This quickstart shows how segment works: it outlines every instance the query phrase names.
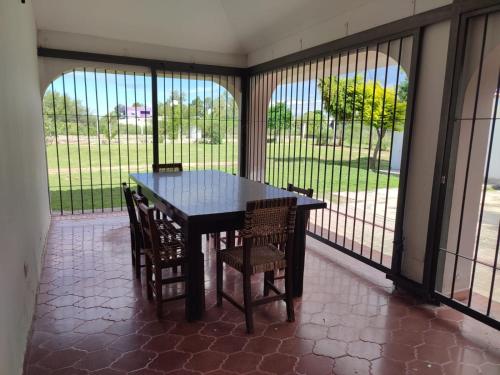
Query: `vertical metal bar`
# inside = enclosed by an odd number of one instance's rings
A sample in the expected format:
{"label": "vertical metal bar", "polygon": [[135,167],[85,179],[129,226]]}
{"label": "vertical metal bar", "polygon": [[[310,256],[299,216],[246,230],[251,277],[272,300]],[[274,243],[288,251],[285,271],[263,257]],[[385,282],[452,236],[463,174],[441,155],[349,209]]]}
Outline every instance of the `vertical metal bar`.
{"label": "vertical metal bar", "polygon": [[170,162],[175,162],[175,125],[176,121],[175,114],[175,107],[174,86],[174,73],[172,70],[171,75],[171,106],[172,118],[171,122],[172,128],[172,136],[171,140],[172,148],[172,161]]}
{"label": "vertical metal bar", "polygon": [[[376,51],[374,71],[374,75],[372,95],[372,99],[370,120],[369,143],[368,151],[367,164],[367,173],[365,187],[365,195],[363,213],[361,244],[361,255],[363,255],[364,237],[365,232],[366,214],[366,206],[368,193],[368,189],[370,169],[370,155],[372,143],[373,120],[374,110],[375,93],[377,81],[378,61],[379,51],[380,45],[378,42],[376,45]],[[370,259],[372,259],[372,247],[370,250]],[[372,230],[373,232],[375,223],[372,223]]]}
{"label": "vertical metal bar", "polygon": [[276,118],[277,114],[276,107],[278,100],[277,101],[278,91],[278,72],[276,69],[273,73],[275,73],[274,81],[273,82],[275,83],[273,93],[275,97],[274,103],[273,105],[274,109],[272,113],[270,114],[274,117],[273,120],[274,125],[273,134],[273,159],[272,157],[273,163],[272,161],[273,170],[271,182],[271,185],[276,185],[275,181],[276,167],[276,141],[277,123]]}
{"label": "vertical metal bar", "polygon": [[241,77],[241,108],[239,116],[240,118],[240,133],[239,137],[240,141],[239,148],[239,175],[242,177],[247,177],[247,156],[246,152],[247,148],[247,144],[248,104],[248,95],[249,81],[248,76],[245,75]]}
{"label": "vertical metal bar", "polygon": [[[499,69],[495,96],[493,118],[491,128],[492,126],[489,142],[486,167],[483,185],[481,200],[480,213],[477,232],[472,274],[470,291],[467,305],[470,307],[475,278],[475,274],[478,254],[479,252],[479,245],[481,237],[482,224],[487,187],[493,144],[495,133],[495,128],[497,117],[497,112],[499,103],[500,89],[500,71]],[[490,295],[488,303],[488,316],[490,310],[495,276],[496,272],[496,266],[498,258],[498,235],[497,237],[497,243],[493,266],[492,282],[490,290]],[[499,226],[499,232],[500,230],[500,224]],[[479,80],[481,77],[478,77]]]}
{"label": "vertical metal bar", "polygon": [[112,172],[112,164],[111,159],[112,161],[111,144],[111,133],[110,124],[109,107],[108,84],[107,74],[107,70],[105,68],[104,72],[105,82],[106,105],[106,113],[107,111],[106,117],[107,121],[108,141],[108,155],[109,159],[110,187],[111,210],[112,211],[114,211],[113,199],[113,195]]}
{"label": "vertical metal bar", "polygon": [[302,188],[307,188],[306,182],[307,176],[307,155],[308,155],[307,151],[309,142],[308,138],[309,134],[309,127],[310,105],[310,101],[311,79],[311,73],[312,69],[311,67],[312,63],[313,62],[309,61],[309,66],[308,85],[307,106],[306,133],[303,138],[304,138],[306,142],[305,146],[304,167],[304,175]]}
{"label": "vertical metal bar", "polygon": [[91,201],[92,213],[94,213],[94,202],[93,181],[92,162],[91,149],[90,126],[89,115],[88,96],[87,87],[87,83],[86,68],[83,68],[84,78],[84,82],[85,104],[86,108],[87,130],[88,144],[89,160],[90,182],[90,189]]}
{"label": "vertical metal bar", "polygon": [[59,147],[58,138],[57,123],[56,106],[55,101],[54,84],[52,81],[51,85],[52,97],[52,107],[54,122],[54,131],[56,143],[56,156],[57,160],[58,180],[59,188],[60,210],[62,216],[63,214],[63,201],[62,196],[61,175],[60,168]]}
{"label": "vertical metal bar", "polygon": [[[319,127],[320,125],[318,148],[318,157],[316,185],[316,197],[320,196],[319,187],[320,189],[321,154],[323,122],[323,100],[321,100],[320,111],[321,111],[320,116],[320,122]],[[322,82],[324,81],[325,73],[325,67],[326,57],[323,57],[322,76]],[[316,233],[317,229],[317,221],[318,219],[317,215],[319,210],[315,210],[314,233]],[[316,76],[316,92],[319,90],[317,78]],[[321,216],[324,217],[324,209],[321,209]],[[328,152],[327,147],[325,147],[325,154]],[[321,237],[323,232],[323,228],[321,226]],[[325,166],[326,164],[326,154],[324,159]],[[326,180],[326,174],[322,177]],[[316,107],[316,96],[315,98],[315,109]]]}
{"label": "vertical metal bar", "polygon": [[[330,189],[330,209],[329,220],[328,229],[329,227],[328,236],[328,240],[330,240],[331,226],[331,222],[333,207],[333,191],[335,175],[336,148],[337,147],[336,142],[337,137],[338,121],[338,103],[339,97],[340,75],[340,71],[342,54],[341,56],[340,52],[337,56],[338,61],[337,72],[336,98],[335,108],[334,124],[334,144],[332,160],[331,184]],[[336,212],[336,220],[338,223],[338,209]],[[331,78],[330,80],[330,87],[331,85]],[[337,196],[337,201],[339,198]]]}
{"label": "vertical metal bar", "polygon": [[152,90],[152,117],[153,115],[152,124],[152,129],[153,135],[152,133],[153,147],[153,165],[157,166],[159,163],[159,142],[158,125],[159,127],[158,120],[158,94],[157,71],[155,68],[151,68]]}
{"label": "vertical metal bar", "polygon": [[211,78],[211,128],[210,126],[211,131],[210,150],[210,163],[212,171],[213,169],[213,164],[214,158],[213,154],[214,144],[213,145],[214,137],[214,108],[214,77],[212,73]]}
{"label": "vertical metal bar", "polygon": [[[352,116],[351,123],[351,131],[349,151],[348,173],[347,180],[346,207],[346,212],[344,226],[344,238],[343,242],[345,248],[345,242],[347,234],[347,225],[349,213],[349,200],[350,182],[352,162],[353,137],[354,135],[354,121],[356,110],[356,101],[357,81],[358,67],[359,53],[359,49],[356,49],[355,61],[354,74],[354,86],[352,103],[351,116]],[[354,250],[354,239],[353,237],[350,250]],[[355,222],[355,216],[354,219]]]}
{"label": "vertical metal bar", "polygon": [[[340,154],[340,158],[339,179],[338,188],[337,211],[337,216],[335,236],[335,242],[337,242],[338,234],[338,226],[339,222],[338,218],[340,210],[340,197],[342,182],[343,157],[344,152],[345,134],[346,111],[347,101],[347,89],[348,83],[349,67],[350,51],[347,51],[347,56],[345,80],[344,95],[343,111],[342,126],[342,134]],[[345,244],[345,237],[343,240],[343,247]],[[347,211],[345,214],[347,215]]]}
{"label": "vertical metal bar", "polygon": [[225,171],[227,172],[229,171],[228,160],[228,104],[229,104],[228,100],[229,80],[229,76],[226,76],[225,100],[225,110],[224,108],[225,116],[225,166]]}
{"label": "vertical metal bar", "polygon": [[203,169],[206,170],[206,156],[205,152],[206,144],[206,111],[207,107],[206,102],[206,77],[204,73],[203,75],[203,114],[204,112],[203,121]]}
{"label": "vertical metal bar", "polygon": [[[295,167],[296,159],[297,127],[298,103],[299,99],[298,100],[299,90],[299,72],[300,66],[301,65],[297,64],[296,80],[295,101],[295,116],[294,125],[294,138],[293,145],[294,143],[293,152],[293,159],[292,178],[292,182],[294,185],[296,184],[295,179]],[[300,161],[298,162],[299,166],[300,166]],[[305,66],[305,63],[303,63],[303,66]],[[302,137],[299,138],[302,139]]]}
{"label": "vertical metal bar", "polygon": [[[295,64],[291,66],[290,89],[290,113],[291,111],[290,121],[288,129],[288,139],[289,145],[288,143],[287,162],[287,182],[286,180],[287,186],[291,181],[293,184],[293,179],[290,179],[290,157],[292,153],[291,151],[292,137],[292,122],[293,114],[292,110],[293,106],[293,77]],[[294,163],[293,165],[292,163],[292,171],[293,169]],[[288,78],[288,74],[287,72],[287,76]],[[292,162],[293,164],[293,159]]]}
{"label": "vertical metal bar", "polygon": [[[236,76],[233,76],[233,89],[232,102],[233,100],[232,109],[232,132],[233,136],[232,143],[232,171],[233,175],[235,172],[234,168],[235,160],[235,149],[238,145],[239,148],[239,146],[238,142],[235,146],[235,128],[237,124],[235,114],[235,108],[237,104],[236,99]],[[239,105],[240,111],[242,105]],[[244,78],[240,78],[241,80]]]}
{"label": "vertical metal bar", "polygon": [[77,135],[77,139],[78,161],[79,170],[80,186],[81,208],[81,212],[84,213],[84,208],[83,187],[82,174],[81,155],[80,140],[79,125],[78,102],[76,86],[75,68],[74,70],[73,68],[73,79],[74,91],[75,99],[74,97],[75,105],[76,128]]}
{"label": "vertical metal bar", "polygon": [[199,84],[198,77],[198,73],[196,73],[196,93],[195,110],[196,114],[195,119],[196,119],[195,123],[196,123],[195,144],[196,168],[197,171],[198,167],[198,155],[199,141],[198,137],[199,129],[199,115],[198,117],[199,110],[198,106],[200,101],[198,95],[198,82]]}
{"label": "vertical metal bar", "polygon": [[94,69],[94,79],[96,104],[97,120],[97,127],[98,143],[99,165],[100,180],[101,200],[101,211],[104,212],[104,191],[103,186],[102,165],[102,161],[101,142],[100,131],[101,133],[100,124],[100,120],[99,116],[100,114],[99,109],[99,105],[97,83],[97,69]]}
{"label": "vertical metal bar", "polygon": [[373,227],[371,238],[371,254],[372,254],[374,243],[374,237],[376,222],[376,216],[378,195],[379,179],[380,173],[381,155],[383,134],[384,128],[385,112],[386,104],[387,82],[389,61],[390,51],[390,41],[388,41],[387,46],[386,61],[384,79],[384,89],[382,105],[382,113],[380,121],[380,126],[378,131],[380,131],[380,144],[378,152],[377,172],[376,176],[375,193],[374,203],[373,218]]}
{"label": "vertical metal bar", "polygon": [[183,98],[182,83],[183,81],[182,76],[182,72],[179,72],[179,80],[180,92],[179,99],[180,127],[179,131],[180,153],[180,162],[183,163],[183,111]]}
{"label": "vertical metal bar", "polygon": [[[119,176],[120,184],[122,181],[122,174],[121,153],[121,140],[120,125],[119,120],[120,122],[119,113],[119,106],[118,85],[118,73],[115,69],[115,83],[116,105],[116,114],[115,112],[117,124],[118,147],[118,152],[119,172]],[[119,194],[120,196],[120,208],[123,209],[123,194]]]}
{"label": "vertical metal bar", "polygon": [[483,30],[483,35],[479,65],[474,105],[470,135],[470,139],[468,149],[468,153],[465,174],[464,191],[463,191],[459,225],[458,231],[455,260],[453,271],[453,276],[451,290],[451,297],[453,300],[454,297],[458,259],[460,251],[460,247],[463,224],[463,218],[467,193],[467,189],[470,165],[471,156],[474,137],[477,113],[477,109],[479,100],[479,96],[483,66],[487,32],[488,26],[489,15],[486,13]]}
{"label": "vertical metal bar", "polygon": [[384,245],[386,228],[387,210],[389,195],[389,191],[391,174],[392,152],[394,140],[395,125],[396,119],[398,99],[399,81],[400,69],[400,65],[402,50],[402,37],[399,40],[399,47],[397,65],[396,79],[395,88],[395,96],[393,106],[394,111],[393,115],[391,131],[391,139],[390,143],[389,160],[388,171],[386,188],[386,192],[384,212],[383,221],[382,234],[381,249],[380,264],[382,264],[383,260]]}
{"label": "vertical metal bar", "polygon": [[259,82],[260,94],[259,98],[260,108],[258,119],[259,117],[259,131],[258,136],[259,152],[258,157],[259,155],[259,177],[258,175],[259,182],[262,182],[262,172],[263,168],[262,164],[263,162],[265,166],[265,159],[263,156],[266,144],[266,139],[264,135],[265,131],[265,124],[264,120],[266,111],[267,104],[265,100],[264,81],[264,73],[259,75]]}
{"label": "vertical metal bar", "polygon": [[126,132],[127,154],[127,168],[128,182],[130,185],[130,151],[129,144],[130,146],[129,137],[129,132],[128,111],[128,106],[127,79],[127,75],[125,71],[123,72],[124,80],[125,104],[125,112]]}
{"label": "vertical metal bar", "polygon": [[221,117],[221,86],[222,82],[220,74],[218,77],[218,104],[219,108],[218,119],[218,138],[217,142],[218,152],[218,170],[221,170],[220,150],[222,142],[222,136],[220,131],[221,129],[220,125]]}
{"label": "vertical metal bar", "polygon": [[137,106],[137,89],[136,74],[134,71],[133,75],[134,79],[134,105],[133,103],[134,109],[135,124],[136,138],[136,168],[137,174],[139,171],[139,143],[138,138],[139,140],[138,127]]}
{"label": "vertical metal bar", "polygon": [[65,78],[65,74],[62,75],[63,93],[64,110],[65,122],[66,138],[67,146],[68,170],[69,177],[70,193],[71,213],[73,214],[74,213],[73,204],[73,190],[72,186],[71,167],[71,161],[70,152],[69,141],[68,128],[67,105],[66,101]]}
{"label": "vertical metal bar", "polygon": [[[325,158],[324,169],[323,176],[324,174],[323,189],[323,195],[322,200],[325,201],[326,191],[327,169],[329,154],[329,146],[330,117],[329,104],[328,102],[327,115],[327,133],[326,138],[327,138],[325,150]],[[331,82],[333,70],[333,55],[328,58],[330,58],[330,68],[329,70],[330,74],[328,92],[328,97],[330,101],[331,95]],[[325,208],[323,211],[321,223],[321,236],[323,237],[324,222],[325,212],[324,214]],[[328,213],[331,218],[331,210],[327,206]],[[323,76],[323,88],[324,86],[324,74]],[[326,234],[329,235],[329,227]],[[331,185],[333,182],[333,174],[332,178]],[[323,104],[323,97],[322,102]],[[333,162],[332,167],[333,169]],[[331,206],[331,200],[330,203]]]}
{"label": "vertical metal bar", "polygon": [[[316,84],[317,80],[318,72],[319,59],[316,59],[315,65],[314,86],[313,112],[313,120],[312,143],[311,159],[310,166],[310,182],[308,187],[311,188],[313,187],[313,179],[314,165],[315,143],[316,121],[316,110],[317,88]],[[309,113],[311,110],[310,105],[308,105]],[[310,219],[307,224],[309,228],[310,223]],[[311,80],[310,78],[309,85],[311,85]],[[314,232],[316,235],[316,230]]]}
{"label": "vertical metal bar", "polygon": [[188,102],[187,106],[188,110],[188,122],[187,126],[188,138],[188,170],[191,170],[191,92],[190,88],[191,78],[191,73],[188,73],[188,78],[187,82],[188,86]]}
{"label": "vertical metal bar", "polygon": [[[305,136],[303,127],[304,117],[304,107],[305,79],[306,67],[305,69],[306,62],[303,63],[302,76],[302,81],[301,104],[301,109],[300,132],[299,155],[298,165],[297,182],[297,186],[300,186],[301,167],[302,149],[302,145],[305,139],[307,143],[307,140]],[[306,128],[307,130],[307,126],[306,124]]]}
{"label": "vertical metal bar", "polygon": [[[364,120],[364,112],[366,93],[366,85],[368,65],[368,45],[365,48],[365,60],[363,80],[363,92],[361,108],[360,131],[359,139],[358,160],[357,166],[356,187],[355,203],[354,212],[353,235],[353,241],[355,240],[357,217],[357,208],[359,188],[359,181],[361,165],[361,149],[363,132]],[[362,244],[360,244],[360,254],[362,250]],[[354,249],[354,243],[353,245],[353,251]]]}
{"label": "vertical metal bar", "polygon": [[284,100],[283,102],[285,111],[283,120],[283,139],[282,162],[282,170],[281,183],[281,187],[285,188],[287,185],[284,178],[285,178],[285,162],[286,156],[285,158],[286,150],[286,133],[288,129],[287,128],[287,121],[286,117],[288,108],[287,101],[288,103],[288,68],[286,67],[284,68],[285,74],[285,87]]}
{"label": "vertical metal bar", "polygon": [[251,127],[250,132],[250,136],[248,142],[248,158],[250,163],[250,167],[251,173],[249,174],[249,178],[254,179],[255,177],[255,152],[254,148],[255,142],[255,130],[258,119],[256,119],[257,114],[256,107],[258,105],[257,100],[256,86],[257,76],[252,76],[250,79],[250,98],[249,96],[250,103],[249,107],[251,115],[252,120],[249,124]]}

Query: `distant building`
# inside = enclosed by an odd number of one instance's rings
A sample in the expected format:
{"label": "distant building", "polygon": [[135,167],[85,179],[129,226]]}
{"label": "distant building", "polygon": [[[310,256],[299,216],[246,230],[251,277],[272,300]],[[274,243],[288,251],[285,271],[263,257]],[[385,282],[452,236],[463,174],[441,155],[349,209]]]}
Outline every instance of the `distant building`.
{"label": "distant building", "polygon": [[135,117],[143,119],[151,118],[152,116],[152,108],[147,106],[136,106],[138,107],[133,106],[129,106],[126,111],[127,117],[131,118],[135,118]]}

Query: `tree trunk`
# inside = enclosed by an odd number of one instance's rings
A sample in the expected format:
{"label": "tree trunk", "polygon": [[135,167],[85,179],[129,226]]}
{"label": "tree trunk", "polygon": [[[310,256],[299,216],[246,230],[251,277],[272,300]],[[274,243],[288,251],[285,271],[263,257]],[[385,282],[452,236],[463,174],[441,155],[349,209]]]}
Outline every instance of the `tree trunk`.
{"label": "tree trunk", "polygon": [[385,134],[385,129],[376,129],[377,135],[377,140],[373,154],[371,158],[370,159],[370,169],[376,169],[376,163],[381,147],[382,140]]}

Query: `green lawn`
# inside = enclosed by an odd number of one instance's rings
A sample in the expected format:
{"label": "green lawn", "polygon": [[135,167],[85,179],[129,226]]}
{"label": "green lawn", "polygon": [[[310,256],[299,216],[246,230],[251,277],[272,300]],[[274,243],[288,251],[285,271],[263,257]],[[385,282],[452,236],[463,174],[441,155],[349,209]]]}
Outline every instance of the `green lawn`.
{"label": "green lawn", "polygon": [[[152,144],[130,144],[92,145],[84,144],[80,145],[50,144],[46,146],[52,209],[56,212],[72,210],[76,212],[91,210],[99,211],[103,208],[111,208],[120,209],[123,203],[120,187],[121,181],[128,181],[128,173],[150,170],[152,161]],[[387,175],[389,152],[381,151],[380,174],[368,168],[368,150],[366,144],[359,149],[359,144],[351,149],[348,145],[340,147],[314,145],[311,139],[293,141],[293,137],[284,139],[279,142],[267,144],[267,163],[265,174],[256,174],[257,178],[261,177],[273,185],[284,187],[289,181],[300,186],[311,187],[318,193],[318,197],[329,199],[330,192],[348,192],[369,190],[386,187],[389,181],[389,187],[398,187],[399,177],[393,174],[388,182]],[[160,151],[160,162],[183,162],[186,170],[203,169],[217,169],[232,173],[238,173],[238,153],[237,144],[230,143],[218,145],[202,144],[177,144],[164,143],[159,145]]]}

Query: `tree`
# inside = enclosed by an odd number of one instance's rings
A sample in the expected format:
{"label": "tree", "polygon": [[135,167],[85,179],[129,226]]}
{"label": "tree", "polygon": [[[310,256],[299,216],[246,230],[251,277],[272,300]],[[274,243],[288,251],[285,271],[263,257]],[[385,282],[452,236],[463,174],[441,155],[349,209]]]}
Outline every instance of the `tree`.
{"label": "tree", "polygon": [[270,106],[267,112],[267,128],[273,131],[273,139],[277,138],[276,137],[276,133],[283,129],[288,129],[291,127],[292,117],[293,117],[291,109],[284,103],[281,102],[274,105]]}
{"label": "tree", "polygon": [[[363,126],[374,126],[377,139],[374,149],[370,157],[370,168],[375,168],[379,153],[382,145],[382,141],[388,131],[403,131],[406,108],[407,88],[407,80],[402,81],[399,87],[397,96],[394,87],[388,86],[384,88],[380,83],[372,80],[367,81],[365,87],[363,76],[348,78],[327,77],[318,83],[324,107],[330,116],[339,122],[343,122],[345,127],[356,121],[362,121]],[[343,134],[340,139],[343,141]]]}
{"label": "tree", "polygon": [[[328,122],[328,115],[324,113],[320,110],[315,110],[303,114],[300,119],[297,123],[300,128],[298,132],[302,137],[314,137],[314,140],[317,145],[324,145],[329,144],[332,139],[333,139],[334,133],[330,126]],[[303,130],[305,125],[305,131]]]}

